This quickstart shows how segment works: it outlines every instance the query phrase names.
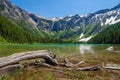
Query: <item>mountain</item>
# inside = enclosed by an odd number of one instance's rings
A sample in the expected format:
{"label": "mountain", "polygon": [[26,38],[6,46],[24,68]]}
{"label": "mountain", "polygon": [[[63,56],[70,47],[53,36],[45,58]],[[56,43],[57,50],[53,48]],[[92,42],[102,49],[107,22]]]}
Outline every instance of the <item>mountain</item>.
{"label": "mountain", "polygon": [[[87,14],[85,15],[81,15],[77,14],[73,16],[68,16],[54,23],[53,30],[53,31],[57,31],[62,30],[71,29],[75,30],[78,29],[76,30],[82,29],[82,32],[81,33],[85,35],[82,37],[88,37],[89,35],[93,35],[99,32],[103,29],[104,29],[104,26],[115,24],[115,23],[120,22],[120,4],[114,7],[115,8],[101,10],[94,13]],[[82,41],[81,39],[78,41]]]}
{"label": "mountain", "polygon": [[[6,20],[8,20],[10,24],[14,25],[20,28],[26,32],[26,33],[30,33],[30,36],[32,33],[32,37],[34,35],[35,37],[34,38],[40,39],[36,41],[35,39],[35,42],[48,42],[50,40],[51,34],[49,34],[44,30],[40,29],[42,30],[39,30],[39,26],[37,26],[38,24],[34,20],[37,18],[38,21],[40,19],[42,21],[50,21],[48,20],[47,20],[39,16],[39,17],[36,15],[32,15],[34,14],[29,13],[22,9],[18,7],[12,3],[8,0],[0,0],[0,12],[1,16],[7,17],[6,18]],[[8,26],[12,29],[14,27],[10,26]],[[13,41],[9,40],[11,41],[9,42],[15,42]],[[44,39],[48,39],[48,41],[46,40]],[[22,33],[17,33],[20,34]],[[0,28],[2,28],[1,26]],[[17,34],[16,36],[18,36]]]}
{"label": "mountain", "polygon": [[[110,9],[105,9],[98,11],[97,12],[83,15],[75,14],[77,15],[71,16],[72,15],[68,16],[64,17],[64,18],[54,22],[54,25],[52,27],[54,28],[51,30],[57,33],[60,35],[57,35],[57,38],[68,39],[74,38],[76,39],[75,41],[86,42],[90,39],[96,34],[102,31],[106,26],[114,24],[120,22],[120,4],[118,4],[118,5]],[[72,30],[72,32],[71,33],[63,34],[59,34],[60,33],[65,31],[66,32],[68,30]]]}
{"label": "mountain", "polygon": [[[38,29],[41,29],[46,30],[48,26],[48,24],[51,24],[52,26],[51,22],[53,21],[45,19],[44,18],[37,15],[35,15],[31,13],[29,13],[15,5],[8,0],[0,0],[0,14],[1,14],[6,17],[13,21],[15,22],[13,23],[15,23],[20,26],[21,26],[25,29],[29,30],[33,32],[36,32],[40,30]],[[39,26],[39,23],[41,25]],[[38,28],[40,27],[41,27],[42,28]]]}
{"label": "mountain", "polygon": [[[77,15],[69,15],[63,18],[63,17],[58,18],[54,18],[48,19],[35,14],[30,13],[20,8],[12,3],[8,0],[0,0],[0,14],[5,17],[15,25],[19,26],[21,29],[39,37],[38,39],[42,39],[42,41],[49,42],[59,42],[63,41],[68,42],[86,42],[88,41],[97,34],[98,34],[105,29],[106,29],[107,26],[120,22],[120,4],[110,9],[105,9],[98,11],[94,13],[91,13],[83,15],[75,14]],[[47,40],[49,41],[44,41]]]}
{"label": "mountain", "polygon": [[29,17],[29,13],[22,9],[16,6],[9,1],[7,0],[0,0],[0,13],[4,16],[8,18],[12,21],[14,21],[14,23],[17,23],[15,24],[20,25],[24,28],[28,30],[35,30],[36,32],[37,28],[35,25],[35,22]]}

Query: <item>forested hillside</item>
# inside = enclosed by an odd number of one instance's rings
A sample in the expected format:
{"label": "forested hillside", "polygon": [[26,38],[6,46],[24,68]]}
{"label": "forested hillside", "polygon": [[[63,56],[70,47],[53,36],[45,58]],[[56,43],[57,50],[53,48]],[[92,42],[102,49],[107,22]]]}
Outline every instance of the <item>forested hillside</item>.
{"label": "forested hillside", "polygon": [[6,18],[1,15],[0,16],[0,40],[1,42],[5,41],[6,43],[6,41],[12,43],[28,43],[43,42],[49,42],[50,35],[46,33],[43,31],[39,31],[39,33],[35,35],[35,34],[23,29],[21,28],[23,27],[20,27],[14,24]]}
{"label": "forested hillside", "polygon": [[17,26],[2,16],[0,14],[0,35],[5,39],[6,39],[7,42],[13,42],[20,43],[29,42],[33,42],[33,40],[32,35],[31,35],[23,30],[23,29],[18,26]]}
{"label": "forested hillside", "polygon": [[5,43],[3,42],[14,43],[58,43],[65,42],[63,39],[63,41],[59,39],[53,37],[50,33],[40,30],[39,29],[38,33],[34,33],[29,31],[29,30],[24,29],[21,27],[17,25],[16,25],[12,22],[6,18],[1,15],[0,16],[0,42]]}
{"label": "forested hillside", "polygon": [[109,26],[97,35],[90,40],[89,43],[100,43],[105,44],[103,43],[108,44],[120,44],[120,21],[119,23]]}

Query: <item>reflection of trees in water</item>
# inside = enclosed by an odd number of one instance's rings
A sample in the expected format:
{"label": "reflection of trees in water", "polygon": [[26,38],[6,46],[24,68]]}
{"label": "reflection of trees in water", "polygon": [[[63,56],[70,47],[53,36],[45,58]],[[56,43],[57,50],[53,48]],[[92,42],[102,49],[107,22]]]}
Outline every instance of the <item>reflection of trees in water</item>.
{"label": "reflection of trees in water", "polygon": [[81,45],[79,46],[80,54],[89,53],[94,53],[94,50],[93,50],[91,45]]}

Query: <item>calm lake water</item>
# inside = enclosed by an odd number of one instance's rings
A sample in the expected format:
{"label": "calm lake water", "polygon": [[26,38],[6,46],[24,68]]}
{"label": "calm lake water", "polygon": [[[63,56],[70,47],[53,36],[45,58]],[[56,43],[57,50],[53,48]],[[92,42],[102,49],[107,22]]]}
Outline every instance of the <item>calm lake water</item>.
{"label": "calm lake water", "polygon": [[[58,58],[65,57],[76,57],[87,60],[93,60],[107,62],[112,62],[120,64],[120,44],[116,45],[100,44],[102,45],[98,44],[0,44],[0,57],[7,56],[15,53],[28,51],[39,50],[53,50],[57,56]],[[106,50],[107,49],[109,50]]]}

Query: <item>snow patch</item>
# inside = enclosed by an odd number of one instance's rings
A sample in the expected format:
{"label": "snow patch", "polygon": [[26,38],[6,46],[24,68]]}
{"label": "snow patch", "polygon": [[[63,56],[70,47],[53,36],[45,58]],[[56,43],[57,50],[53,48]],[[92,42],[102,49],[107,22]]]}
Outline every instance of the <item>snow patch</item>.
{"label": "snow patch", "polygon": [[58,17],[61,19],[63,19],[63,17]]}
{"label": "snow patch", "polygon": [[52,20],[54,22],[55,21],[59,21],[61,19],[59,18],[54,18],[56,17],[50,19],[48,20]]}
{"label": "snow patch", "polygon": [[52,18],[52,21],[57,21],[57,19],[56,18]]}
{"label": "snow patch", "polygon": [[54,21],[58,21],[64,18],[62,17],[52,17],[54,18],[50,18],[47,20],[52,20],[54,23]]}
{"label": "snow patch", "polygon": [[105,23],[101,22],[101,26],[105,25],[103,24]]}
{"label": "snow patch", "polygon": [[110,22],[114,20],[114,17],[109,18],[111,19],[106,19],[105,25],[110,24],[108,23],[112,23]]}
{"label": "snow patch", "polygon": [[86,14],[82,15],[78,15],[81,17],[87,17],[88,15],[89,14]]}
{"label": "snow patch", "polygon": [[65,21],[70,21],[72,19],[70,18],[69,18]]}
{"label": "snow patch", "polygon": [[74,23],[75,24],[81,19],[77,19]]}
{"label": "snow patch", "polygon": [[115,20],[108,24],[111,24],[109,25],[115,24],[119,22],[120,22],[120,19],[118,20],[115,21]]}
{"label": "snow patch", "polygon": [[82,32],[79,38],[81,39],[84,35]]}
{"label": "snow patch", "polygon": [[118,15],[114,16],[116,17],[111,17],[110,19],[106,19],[105,25],[110,25],[120,22],[120,19],[116,20],[116,19]]}
{"label": "snow patch", "polygon": [[90,37],[80,39],[79,42],[86,42],[90,40],[93,36],[88,36]]}

